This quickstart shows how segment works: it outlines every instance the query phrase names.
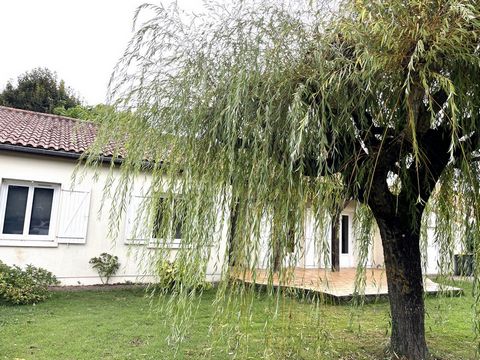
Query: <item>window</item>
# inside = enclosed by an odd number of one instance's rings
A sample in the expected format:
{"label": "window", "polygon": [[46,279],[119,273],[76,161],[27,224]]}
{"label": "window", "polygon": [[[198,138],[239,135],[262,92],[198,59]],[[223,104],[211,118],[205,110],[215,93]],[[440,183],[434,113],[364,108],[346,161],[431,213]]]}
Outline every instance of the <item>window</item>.
{"label": "window", "polygon": [[287,253],[294,253],[295,251],[296,238],[295,235],[296,226],[295,219],[292,212],[289,213],[288,226],[287,234],[286,249]]}
{"label": "window", "polygon": [[53,233],[52,229],[55,217],[55,207],[57,195],[59,189],[58,185],[45,184],[30,182],[25,182],[3,181],[1,189],[1,213],[0,222],[1,236],[3,239],[34,240],[53,240]]}
{"label": "window", "polygon": [[173,201],[170,201],[172,208],[168,208],[167,198],[160,198],[156,217],[154,223],[152,238],[157,239],[162,238],[162,234],[159,234],[161,225],[163,221],[168,221],[170,226],[170,230],[169,231],[171,235],[168,235],[169,239],[172,235],[174,240],[179,240],[182,238],[183,218],[178,199],[173,199]]}
{"label": "window", "polygon": [[349,252],[349,216],[347,215],[342,215],[341,226],[341,253],[344,254],[348,254]]}

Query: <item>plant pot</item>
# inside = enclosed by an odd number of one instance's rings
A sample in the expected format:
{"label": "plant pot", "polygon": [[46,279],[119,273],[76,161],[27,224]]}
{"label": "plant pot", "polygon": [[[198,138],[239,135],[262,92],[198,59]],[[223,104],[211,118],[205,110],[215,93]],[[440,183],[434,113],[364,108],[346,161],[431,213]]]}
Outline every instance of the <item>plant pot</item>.
{"label": "plant pot", "polygon": [[454,255],[454,275],[459,276],[473,276],[474,270],[474,258],[473,254],[456,254],[458,255]]}

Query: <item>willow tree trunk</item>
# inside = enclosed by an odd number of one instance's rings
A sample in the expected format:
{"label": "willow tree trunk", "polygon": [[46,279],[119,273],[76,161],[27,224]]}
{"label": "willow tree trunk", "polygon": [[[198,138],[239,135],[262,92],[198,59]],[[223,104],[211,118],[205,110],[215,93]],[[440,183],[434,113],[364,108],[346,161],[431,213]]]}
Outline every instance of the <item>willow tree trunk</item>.
{"label": "willow tree trunk", "polygon": [[411,360],[417,360],[426,359],[428,352],[425,339],[424,313],[423,282],[419,238],[419,230],[420,224],[411,224],[409,228],[414,230],[407,230],[404,222],[400,221],[398,217],[386,219],[377,214],[376,218],[380,231],[383,247],[392,321],[391,338],[391,349],[396,355]]}

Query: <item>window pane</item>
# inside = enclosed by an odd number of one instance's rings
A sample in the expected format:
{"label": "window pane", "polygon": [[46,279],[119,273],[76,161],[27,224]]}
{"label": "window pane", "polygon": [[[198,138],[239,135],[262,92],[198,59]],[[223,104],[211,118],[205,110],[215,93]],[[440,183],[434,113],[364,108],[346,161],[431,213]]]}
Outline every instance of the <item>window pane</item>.
{"label": "window pane", "polygon": [[163,219],[163,214],[164,198],[159,198],[159,200],[156,217],[155,218],[153,226],[153,232],[152,237],[156,239],[160,238],[160,231]]}
{"label": "window pane", "polygon": [[[168,236],[171,236],[172,225],[173,227],[173,235],[174,239],[182,239],[183,217],[178,208],[176,200],[168,200],[164,198],[159,198],[159,200],[157,212],[153,226],[153,232],[152,237],[157,239],[161,239],[165,237],[165,229],[160,228],[165,225],[167,225],[162,222],[167,221],[170,228],[168,232]],[[172,205],[171,201],[173,201],[173,208],[171,207]],[[164,220],[164,216],[167,217]]]}
{"label": "window pane", "polygon": [[342,254],[348,254],[349,252],[349,216],[343,215],[342,218],[342,241],[341,239],[342,244],[342,248],[341,250]]}
{"label": "window pane", "polygon": [[176,221],[175,230],[174,238],[177,239],[181,239],[182,237],[183,221],[179,218],[178,218],[176,214],[175,223]]}
{"label": "window pane", "polygon": [[176,239],[180,239],[182,238],[184,217],[181,209],[179,209],[180,205],[176,205],[179,203],[176,201],[174,201],[174,221],[175,229],[174,238]]}
{"label": "window pane", "polygon": [[5,214],[3,230],[3,234],[23,234],[23,231],[28,193],[29,188],[24,186],[18,186],[10,185],[8,187],[8,191],[6,207]]}
{"label": "window pane", "polygon": [[52,208],[52,204],[54,189],[36,188],[35,187],[34,192],[32,208],[30,224],[29,233],[31,235],[48,235],[49,231],[50,221]]}

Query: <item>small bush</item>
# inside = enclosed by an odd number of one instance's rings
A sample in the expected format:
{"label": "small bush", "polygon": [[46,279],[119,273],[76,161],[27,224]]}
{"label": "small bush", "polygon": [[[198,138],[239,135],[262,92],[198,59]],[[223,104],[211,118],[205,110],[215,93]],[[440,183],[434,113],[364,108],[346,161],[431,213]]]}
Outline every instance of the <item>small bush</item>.
{"label": "small bush", "polygon": [[157,273],[159,281],[156,285],[160,288],[167,290],[171,290],[174,286],[176,281],[178,281],[179,275],[179,271],[177,266],[175,266],[175,263],[167,261],[161,261],[157,266]]}
{"label": "small bush", "polygon": [[190,279],[187,284],[184,274],[175,262],[163,260],[158,262],[156,269],[158,278],[158,282],[156,284],[152,284],[153,289],[156,291],[168,292],[177,290],[177,292],[180,288],[189,289],[208,289],[212,286],[210,283],[203,280],[199,282],[190,283],[196,279]]}
{"label": "small bush", "polygon": [[50,295],[48,286],[60,284],[53,274],[47,270],[29,265],[23,270],[19,267],[15,265],[9,266],[0,261],[0,300],[10,304],[33,304],[46,300]]}
{"label": "small bush", "polygon": [[113,256],[107,253],[103,253],[98,257],[94,257],[89,260],[89,263],[92,264],[92,267],[97,270],[103,284],[108,284],[110,277],[116,273],[120,267],[120,264],[117,256]]}

